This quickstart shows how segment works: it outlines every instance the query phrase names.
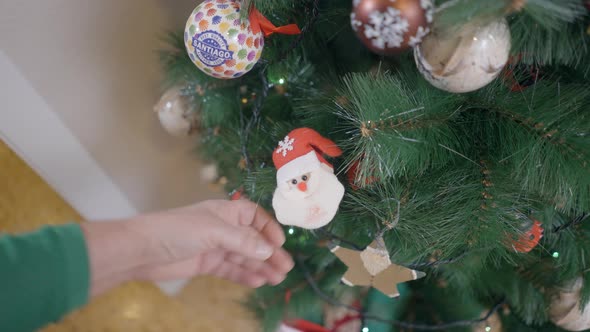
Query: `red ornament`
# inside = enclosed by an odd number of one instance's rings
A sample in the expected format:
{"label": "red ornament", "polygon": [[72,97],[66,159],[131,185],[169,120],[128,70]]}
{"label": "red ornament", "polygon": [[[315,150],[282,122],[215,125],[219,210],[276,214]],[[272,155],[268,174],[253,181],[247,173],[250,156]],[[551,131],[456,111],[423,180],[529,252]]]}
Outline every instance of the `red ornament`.
{"label": "red ornament", "polygon": [[234,190],[231,194],[230,192],[230,199],[233,201],[240,200],[242,198],[243,194],[243,190],[241,189],[236,189],[238,190]]}
{"label": "red ornament", "polygon": [[512,245],[515,250],[522,253],[527,253],[536,247],[543,236],[544,229],[542,227],[542,223],[536,220],[533,220],[533,224],[527,231],[520,235],[519,239],[515,241]]}
{"label": "red ornament", "polygon": [[346,174],[348,182],[353,190],[357,190],[360,188],[356,185],[355,181],[358,174],[358,170],[359,162],[358,160],[353,163],[349,169]]}
{"label": "red ornament", "polygon": [[[504,73],[504,81],[509,87],[512,92],[519,92],[524,90],[528,87],[536,83],[539,78],[539,69],[537,66],[529,65],[528,66],[521,64],[522,57],[522,53],[515,56],[510,56],[506,67]],[[526,72],[524,79],[517,80],[515,76],[515,70],[520,66],[525,66]]]}
{"label": "red ornament", "polygon": [[417,45],[421,42],[423,37],[427,35],[430,31],[434,9],[433,0],[353,0],[353,11],[351,15],[351,24],[358,37],[366,47],[377,54],[386,55],[394,55]]}
{"label": "red ornament", "polygon": [[346,173],[347,179],[350,185],[353,190],[357,190],[361,188],[369,185],[378,181],[378,178],[377,178],[373,176],[369,176],[365,179],[364,184],[359,187],[358,183],[359,181],[358,175],[359,171],[360,160],[356,160],[351,166]]}

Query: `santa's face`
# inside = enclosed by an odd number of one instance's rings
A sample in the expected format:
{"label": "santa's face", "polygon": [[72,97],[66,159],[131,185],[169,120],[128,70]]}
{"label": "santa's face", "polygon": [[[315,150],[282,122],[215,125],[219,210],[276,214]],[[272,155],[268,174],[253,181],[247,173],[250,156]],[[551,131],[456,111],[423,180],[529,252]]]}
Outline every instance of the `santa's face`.
{"label": "santa's face", "polygon": [[321,174],[320,169],[314,171],[306,173],[278,184],[278,186],[285,198],[293,200],[297,200],[304,199],[310,196],[318,189],[320,181]]}
{"label": "santa's face", "polygon": [[330,167],[325,166],[284,183],[280,183],[273,197],[273,206],[278,221],[286,225],[295,225],[303,228],[314,229],[324,226],[333,219],[338,209],[341,200],[344,194],[344,188],[335,175]]}

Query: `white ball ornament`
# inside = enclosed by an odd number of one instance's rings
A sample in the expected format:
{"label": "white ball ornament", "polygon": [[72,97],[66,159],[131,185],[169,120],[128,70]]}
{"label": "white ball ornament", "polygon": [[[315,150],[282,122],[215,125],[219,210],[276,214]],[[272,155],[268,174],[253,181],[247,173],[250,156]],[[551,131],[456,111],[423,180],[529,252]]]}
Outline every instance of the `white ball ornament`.
{"label": "white ball ornament", "polygon": [[253,33],[249,20],[240,20],[240,0],[206,0],[197,6],[191,14],[187,22],[184,36],[185,46],[192,61],[200,70],[210,76],[223,79],[230,79],[239,77],[251,70],[260,58],[264,45],[264,36],[262,31]]}
{"label": "white ball ornament", "polygon": [[178,137],[187,136],[191,135],[198,128],[199,124],[197,113],[190,110],[188,104],[181,91],[181,87],[173,87],[166,91],[154,107],[154,110],[158,115],[159,120],[162,126],[170,135]]}
{"label": "white ball ornament", "polygon": [[443,90],[455,93],[463,93],[473,91],[482,88],[496,78],[508,61],[511,44],[510,30],[506,20],[502,18],[485,24],[471,23],[466,25],[455,33],[437,31],[433,31],[423,39],[422,43],[414,48],[414,55],[417,67],[424,77],[434,86]]}

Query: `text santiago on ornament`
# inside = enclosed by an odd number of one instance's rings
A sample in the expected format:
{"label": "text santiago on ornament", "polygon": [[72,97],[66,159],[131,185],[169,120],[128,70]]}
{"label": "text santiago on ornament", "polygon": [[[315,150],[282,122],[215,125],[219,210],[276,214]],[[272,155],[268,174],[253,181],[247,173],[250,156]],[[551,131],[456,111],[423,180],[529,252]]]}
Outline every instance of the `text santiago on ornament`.
{"label": "text santiago on ornament", "polygon": [[215,48],[200,41],[196,40],[195,40],[193,44],[194,47],[206,53],[216,57],[226,59],[231,59],[232,57],[232,53],[234,52],[228,51],[227,51]]}

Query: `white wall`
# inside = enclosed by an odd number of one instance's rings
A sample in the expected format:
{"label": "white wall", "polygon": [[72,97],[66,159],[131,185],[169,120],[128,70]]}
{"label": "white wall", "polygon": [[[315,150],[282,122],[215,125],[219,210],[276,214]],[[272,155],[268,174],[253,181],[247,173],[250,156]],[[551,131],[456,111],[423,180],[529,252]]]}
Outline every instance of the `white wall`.
{"label": "white wall", "polygon": [[[197,1],[177,0],[54,0],[34,1],[0,0],[0,50],[27,81],[48,107],[63,123],[137,210],[144,211],[171,207],[203,199],[211,196],[199,178],[199,162],[194,151],[196,139],[180,139],[169,137],[160,127],[152,109],[160,94],[159,85],[162,76],[155,51],[162,45],[159,39],[169,28],[181,28]],[[12,84],[0,73],[0,86]],[[18,97],[25,100],[31,96],[24,93]],[[0,122],[3,113],[0,101]],[[27,121],[40,121],[34,117]]]}

